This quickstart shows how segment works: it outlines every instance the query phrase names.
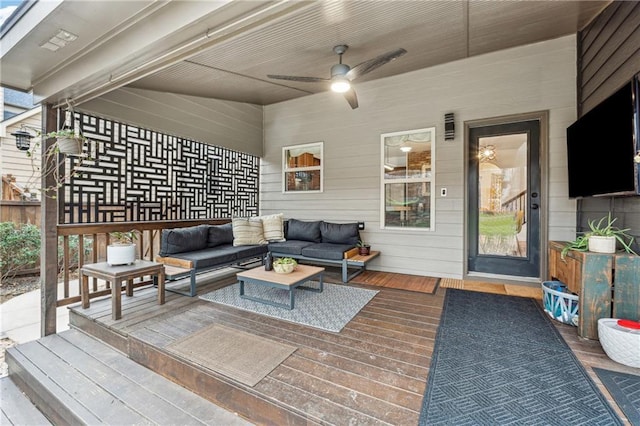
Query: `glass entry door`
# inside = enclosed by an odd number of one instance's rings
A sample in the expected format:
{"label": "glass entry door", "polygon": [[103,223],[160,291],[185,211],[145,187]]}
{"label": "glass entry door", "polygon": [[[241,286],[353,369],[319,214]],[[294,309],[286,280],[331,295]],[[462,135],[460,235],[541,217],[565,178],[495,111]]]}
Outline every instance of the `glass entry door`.
{"label": "glass entry door", "polygon": [[469,134],[469,208],[468,217],[469,253],[468,270],[495,274],[534,277],[539,277],[540,226],[539,120],[532,120],[515,123],[471,128]]}

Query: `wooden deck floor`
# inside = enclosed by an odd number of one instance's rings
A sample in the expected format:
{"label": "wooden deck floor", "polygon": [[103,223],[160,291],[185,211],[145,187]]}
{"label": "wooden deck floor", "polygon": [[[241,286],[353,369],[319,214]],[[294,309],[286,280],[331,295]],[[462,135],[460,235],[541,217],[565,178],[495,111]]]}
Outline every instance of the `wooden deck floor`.
{"label": "wooden deck floor", "polygon": [[[384,288],[375,288],[381,292],[339,333],[332,333],[255,314],[222,305],[169,293],[165,306],[156,305],[156,289],[138,289],[132,298],[122,297],[122,320],[112,321],[110,299],[94,300],[88,310],[74,305],[70,318],[71,324],[92,334],[128,354],[131,358],[223,407],[257,424],[344,424],[351,422],[371,424],[417,425],[437,328],[440,319],[445,288],[439,288],[434,295]],[[165,347],[174,341],[214,323],[252,333],[300,348],[253,388],[238,383],[221,375],[203,370],[165,351]],[[558,324],[561,332],[597,384],[598,379],[591,370],[592,366],[638,374],[637,369],[628,369],[608,359],[598,343],[577,338],[575,328]],[[228,273],[209,278],[198,286],[199,295],[235,282],[235,273]],[[618,407],[612,403],[619,415],[624,418]]]}

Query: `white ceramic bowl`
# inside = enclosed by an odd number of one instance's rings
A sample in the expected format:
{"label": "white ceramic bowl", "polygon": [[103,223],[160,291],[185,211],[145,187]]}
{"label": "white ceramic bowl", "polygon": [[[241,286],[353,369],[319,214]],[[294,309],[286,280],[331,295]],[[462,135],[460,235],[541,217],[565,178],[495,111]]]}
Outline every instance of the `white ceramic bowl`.
{"label": "white ceramic bowl", "polygon": [[273,265],[273,269],[276,273],[287,274],[292,272],[295,270],[296,264],[291,263],[289,264],[284,264],[274,263]]}
{"label": "white ceramic bowl", "polygon": [[640,368],[640,330],[619,326],[616,319],[602,318],[598,320],[598,333],[600,342],[607,356],[617,362],[631,367]]}

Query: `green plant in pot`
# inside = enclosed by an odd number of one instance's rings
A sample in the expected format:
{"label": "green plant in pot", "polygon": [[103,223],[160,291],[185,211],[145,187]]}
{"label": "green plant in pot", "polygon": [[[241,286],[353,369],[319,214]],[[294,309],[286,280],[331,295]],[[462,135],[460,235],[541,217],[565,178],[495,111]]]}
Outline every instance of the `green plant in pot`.
{"label": "green plant in pot", "polygon": [[110,239],[110,243],[107,247],[107,263],[111,266],[133,264],[136,259],[136,245],[132,242],[137,239],[137,234],[134,230],[123,232],[118,231],[109,233]]}
{"label": "green plant in pot", "polygon": [[363,240],[359,240],[357,244],[359,255],[366,256],[370,254],[370,247],[372,247]]}
{"label": "green plant in pot", "polygon": [[273,260],[273,270],[277,273],[287,274],[293,272],[297,266],[297,262],[295,259],[288,257],[284,257],[282,258],[277,258]]}
{"label": "green plant in pot", "polygon": [[[83,167],[93,165],[95,160],[88,154],[83,154],[83,146],[90,141],[74,129],[65,129],[40,135],[26,152],[27,157],[31,159],[32,174],[28,181],[28,185],[39,190],[45,196],[52,198],[57,198],[58,190],[72,178],[79,176]],[[37,186],[43,176],[51,176],[54,183],[49,186],[41,188]],[[44,139],[55,138],[56,142],[48,146],[45,152],[41,154],[41,146]]]}
{"label": "green plant in pot", "polygon": [[53,146],[57,153],[69,155],[78,155],[82,153],[82,148],[87,139],[78,131],[74,129],[62,129],[58,131],[47,133],[44,138],[56,138],[56,142]]}
{"label": "green plant in pot", "polygon": [[631,247],[635,238],[626,233],[631,229],[621,229],[613,225],[618,218],[611,218],[610,212],[607,216],[600,219],[596,222],[596,220],[592,220],[588,222],[590,231],[579,237],[565,246],[560,254],[563,260],[568,250],[585,251],[590,251],[600,253],[615,253],[618,241],[627,253],[636,254]]}

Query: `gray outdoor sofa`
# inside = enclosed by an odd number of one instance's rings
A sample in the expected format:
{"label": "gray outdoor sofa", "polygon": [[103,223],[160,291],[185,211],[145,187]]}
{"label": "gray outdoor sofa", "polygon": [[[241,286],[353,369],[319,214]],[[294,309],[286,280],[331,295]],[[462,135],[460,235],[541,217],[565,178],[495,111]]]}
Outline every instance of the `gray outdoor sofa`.
{"label": "gray outdoor sofa", "polygon": [[[283,222],[285,241],[272,241],[267,244],[243,245],[234,245],[234,239],[232,223],[221,225],[201,225],[183,228],[163,229],[161,237],[161,249],[155,260],[168,266],[180,268],[178,273],[167,273],[168,280],[190,276],[190,288],[188,292],[167,288],[167,290],[187,295],[192,297],[196,295],[196,275],[202,272],[229,266],[241,266],[241,264],[264,259],[265,254],[270,251],[274,257],[291,257],[303,262],[325,265],[339,265],[342,270],[342,281],[346,282],[366,269],[367,263],[380,253],[374,252],[367,257],[357,256],[356,246],[360,237],[357,223],[340,224],[321,221],[304,221],[290,219]],[[349,274],[349,268],[355,270]]]}
{"label": "gray outdoor sofa", "polygon": [[[233,231],[231,222],[223,225],[200,225],[191,227],[168,229],[163,229],[161,237],[161,249],[155,260],[166,265],[189,270],[190,282],[189,292],[178,291],[167,288],[167,290],[187,295],[192,297],[196,295],[196,274],[206,271],[262,259],[268,251],[267,245],[253,245],[233,246]],[[174,275],[168,274],[169,279],[184,277],[187,272],[182,272]]]}
{"label": "gray outdoor sofa", "polygon": [[[269,250],[274,257],[291,257],[308,263],[340,265],[342,272],[342,281],[347,282],[354,277],[364,271],[368,262],[379,254],[377,251],[366,257],[357,256],[357,245],[360,239],[358,223],[349,223],[341,224],[322,221],[302,221],[294,219],[290,219],[285,222],[285,242],[269,242]],[[349,274],[349,268],[356,270]]]}

